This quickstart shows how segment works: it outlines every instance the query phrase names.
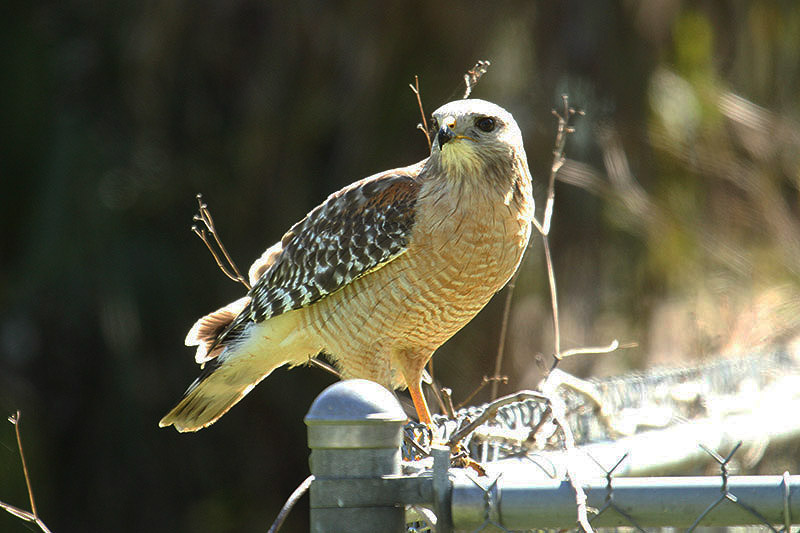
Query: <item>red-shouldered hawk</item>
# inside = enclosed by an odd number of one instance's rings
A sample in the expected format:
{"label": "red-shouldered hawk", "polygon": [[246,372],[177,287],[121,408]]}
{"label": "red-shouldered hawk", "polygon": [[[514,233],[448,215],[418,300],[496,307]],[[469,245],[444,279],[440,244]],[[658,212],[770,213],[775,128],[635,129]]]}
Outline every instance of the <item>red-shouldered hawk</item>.
{"label": "red-shouldered hawk", "polygon": [[422,370],[436,349],[473,318],[516,271],[529,240],[534,209],[529,171],[520,130],[510,113],[492,103],[473,99],[450,102],[433,113],[435,133],[430,156],[417,164],[376,174],[354,183],[331,195],[263,254],[250,269],[251,291],[244,297],[198,320],[188,333],[185,345],[197,346],[196,359],[203,369],[183,398],[160,422],[160,427],[174,425],[178,431],[196,431],[215,422],[273,370],[283,365],[295,366],[322,352],[330,356],[345,378],[366,378],[392,389],[407,386],[421,422],[432,423],[421,389]]}

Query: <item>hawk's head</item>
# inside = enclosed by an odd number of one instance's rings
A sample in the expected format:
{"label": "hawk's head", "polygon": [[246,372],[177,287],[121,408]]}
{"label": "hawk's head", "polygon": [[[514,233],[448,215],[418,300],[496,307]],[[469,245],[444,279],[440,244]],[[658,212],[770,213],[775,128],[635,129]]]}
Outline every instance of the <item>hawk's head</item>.
{"label": "hawk's head", "polygon": [[476,99],[465,99],[451,102],[442,106],[433,113],[433,138],[431,158],[436,159],[443,170],[460,174],[467,173],[483,173],[492,168],[498,169],[511,166],[520,158],[525,161],[525,154],[520,129],[510,113],[501,107],[487,101]]}

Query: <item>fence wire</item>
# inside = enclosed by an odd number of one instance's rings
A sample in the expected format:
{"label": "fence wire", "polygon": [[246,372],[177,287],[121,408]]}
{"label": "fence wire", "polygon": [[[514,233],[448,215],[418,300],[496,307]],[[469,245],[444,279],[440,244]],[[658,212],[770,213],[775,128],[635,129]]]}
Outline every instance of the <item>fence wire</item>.
{"label": "fence wire", "polygon": [[[595,527],[620,527],[643,532],[645,527],[676,526],[691,532],[706,524],[754,524],[765,530],[790,533],[792,522],[792,495],[800,503],[800,478],[787,474],[759,478],[731,476],[743,472],[756,472],[768,445],[785,445],[784,457],[771,457],[770,467],[780,464],[797,472],[796,444],[800,435],[800,368],[794,357],[783,349],[743,358],[720,360],[690,368],[656,370],[611,379],[580,381],[566,374],[559,375],[558,396],[566,405],[568,423],[578,446],[578,465],[574,455],[568,460],[544,402],[531,398],[498,408],[497,413],[462,441],[470,457],[486,468],[486,477],[452,467],[448,472],[452,481],[452,524],[437,523],[431,508],[415,505],[407,510],[407,532],[449,531],[452,526],[466,525],[468,531],[513,531],[507,528],[525,525],[521,530],[564,528],[575,522],[575,496],[565,479],[569,471],[588,489],[590,522]],[[422,427],[412,423],[405,427],[404,470],[408,474],[431,472],[433,462],[427,457],[432,438]],[[479,417],[489,405],[460,409],[453,418],[434,416],[436,440],[445,441]],[[573,519],[548,517],[547,509],[530,512],[530,507],[556,508],[556,498],[568,497]],[[715,478],[631,478],[625,476],[711,473],[710,464],[717,470]],[[528,504],[519,503],[535,494]],[[527,520],[537,515],[540,522]]]}

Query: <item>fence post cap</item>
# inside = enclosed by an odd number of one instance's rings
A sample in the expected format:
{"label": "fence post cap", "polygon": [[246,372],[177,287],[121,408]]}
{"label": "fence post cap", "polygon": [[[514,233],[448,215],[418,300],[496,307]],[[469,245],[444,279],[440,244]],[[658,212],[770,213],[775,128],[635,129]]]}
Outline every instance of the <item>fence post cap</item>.
{"label": "fence post cap", "polygon": [[353,379],[336,383],[328,387],[316,398],[304,420],[308,428],[308,442],[310,448],[397,448],[402,441],[402,427],[408,418],[398,401],[391,392],[375,382],[361,379]]}
{"label": "fence post cap", "polygon": [[345,423],[349,424],[362,422],[367,423],[380,421],[389,422],[405,422],[408,418],[394,395],[385,388],[374,382],[362,379],[354,379],[337,382],[331,385],[322,392],[314,401],[305,418],[306,425]]}

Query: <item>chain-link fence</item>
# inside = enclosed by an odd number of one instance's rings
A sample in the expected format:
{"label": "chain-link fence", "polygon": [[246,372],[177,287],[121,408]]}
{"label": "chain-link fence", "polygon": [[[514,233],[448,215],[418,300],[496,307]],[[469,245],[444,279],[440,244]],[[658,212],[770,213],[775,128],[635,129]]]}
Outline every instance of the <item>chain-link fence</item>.
{"label": "chain-link fence", "polygon": [[[336,383],[317,399],[307,418],[312,456],[311,514],[313,531],[518,531],[574,528],[582,515],[592,527],[654,528],[667,527],[695,530],[699,527],[757,525],[764,529],[789,532],[800,515],[800,476],[789,475],[796,461],[794,445],[800,435],[800,368],[788,352],[777,351],[735,360],[723,360],[689,369],[656,371],[601,381],[580,381],[566,374],[555,375],[550,395],[520,393],[504,401],[461,410],[452,417],[435,417],[436,435],[415,424],[404,425],[405,416],[391,394],[369,382],[355,381]],[[553,401],[561,402],[564,423],[574,438],[575,446],[564,446],[564,429],[552,415]],[[767,448],[784,451],[765,460]],[[784,465],[780,472],[765,472],[767,468]],[[636,477],[671,474],[684,477]]]}

